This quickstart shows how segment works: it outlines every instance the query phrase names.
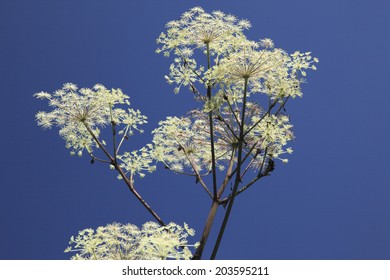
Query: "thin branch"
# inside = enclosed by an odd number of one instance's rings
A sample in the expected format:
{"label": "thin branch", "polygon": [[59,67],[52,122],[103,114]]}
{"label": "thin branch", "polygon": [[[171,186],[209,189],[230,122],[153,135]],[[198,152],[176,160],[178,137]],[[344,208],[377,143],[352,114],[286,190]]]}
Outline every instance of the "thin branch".
{"label": "thin branch", "polygon": [[241,181],[251,166],[253,162],[254,162],[256,158],[259,153],[257,150],[255,154],[249,163],[246,167],[244,171],[241,175]]}
{"label": "thin branch", "polygon": [[256,182],[263,177],[265,177],[261,174],[255,177],[255,178],[250,181],[252,182],[250,182],[242,188],[236,192],[236,196],[238,195],[247,189]]}
{"label": "thin branch", "polygon": [[166,225],[163,221],[157,214],[147,203],[136,190],[134,187],[133,182],[133,178],[131,174],[130,179],[129,179],[117,163],[116,162],[115,168],[117,169],[121,176],[125,181],[129,188],[129,189],[143,205],[148,211],[158,222],[161,226],[165,226]]}
{"label": "thin branch", "polygon": [[287,96],[285,100],[283,102],[279,108],[275,113],[275,115],[278,115],[282,108],[284,108],[286,103],[290,97],[291,96]]}
{"label": "thin branch", "polygon": [[234,159],[235,149],[234,150],[233,148],[231,157],[229,163],[229,164],[224,180],[221,185],[218,191],[217,195],[218,199],[221,197],[227,185],[231,179],[232,177],[232,171],[234,163]]}
{"label": "thin branch", "polygon": [[270,174],[274,169],[274,164],[272,160],[270,158],[269,160],[270,162],[267,168],[264,172],[265,173],[259,172],[258,174],[254,179],[238,191],[237,191],[236,195],[238,195],[247,189],[260,179],[263,177],[267,176],[271,175]]}
{"label": "thin branch", "polygon": [[[225,119],[219,116],[218,115],[217,120],[222,121],[229,130],[238,141],[239,138],[235,133],[234,131],[229,124]],[[226,130],[225,131],[226,133]]]}
{"label": "thin branch", "polygon": [[94,156],[92,156],[93,161],[98,161],[99,162],[111,164],[111,162],[106,160],[104,160],[97,158]]}
{"label": "thin branch", "polygon": [[263,169],[265,160],[268,152],[268,146],[267,146],[264,152],[263,158],[259,171],[258,176],[261,174]]}
{"label": "thin branch", "polygon": [[190,68],[189,68],[199,79],[200,80],[204,83],[206,83],[206,82],[194,69]]}
{"label": "thin branch", "polygon": [[110,154],[96,136],[90,127],[84,122],[83,123],[87,130],[98,145],[103,151],[109,159],[111,164],[112,164],[119,173],[125,182],[129,189],[136,197],[149,212],[158,222],[160,225],[164,226],[166,225],[163,221],[157,214],[146,202],[135,189],[134,187],[132,178],[128,179],[125,173],[116,161]]}
{"label": "thin branch", "polygon": [[[214,200],[217,200],[217,183],[216,164],[215,153],[214,140],[213,117],[213,113],[211,110],[209,113],[210,139],[211,147],[212,164],[212,168],[213,186],[213,192]],[[212,68],[211,67],[210,58],[210,52],[209,43],[206,43],[207,55],[207,59],[208,69]],[[211,85],[207,85],[207,96],[208,100],[210,100],[212,95],[212,89]]]}
{"label": "thin branch", "polygon": [[113,149],[114,155],[113,157],[116,164],[117,161],[117,157],[116,140],[116,123],[113,119],[112,113],[112,109],[110,106],[110,115],[112,130],[113,145]]}
{"label": "thin branch", "polygon": [[90,149],[86,149],[89,154],[91,157],[92,158],[91,162],[92,164],[94,160],[105,163],[109,163],[109,164],[112,162],[98,158],[92,154],[93,153],[88,150]]}
{"label": "thin branch", "polygon": [[[260,139],[256,142],[255,142],[249,150],[248,152],[242,161],[242,163],[244,163],[258,144],[260,140]],[[287,101],[289,97],[286,98],[286,99],[281,105],[275,114],[276,116],[279,113],[284,106]],[[268,110],[268,112],[264,115],[263,116],[257,123],[263,119],[266,114],[270,112],[270,110]],[[234,173],[237,171],[235,170],[232,172]],[[252,129],[255,127],[253,126],[251,129]]]}
{"label": "thin branch", "polygon": [[184,65],[186,68],[191,70],[199,79],[200,80],[204,83],[206,83],[206,82],[194,69],[189,66],[187,61],[185,57],[182,54],[180,49],[178,48],[175,49],[178,50],[180,54],[183,61]]}
{"label": "thin branch", "polygon": [[229,103],[229,99],[227,95],[225,93],[226,97],[226,100],[232,113],[232,114],[234,117],[236,121],[238,126],[240,126],[240,122],[237,117],[235,113],[235,111],[230,102]]}
{"label": "thin branch", "polygon": [[168,169],[173,172],[177,174],[189,176],[193,177],[197,177],[198,175],[194,173],[189,173],[175,170],[170,167],[166,165],[165,164],[165,169]]}
{"label": "thin branch", "polygon": [[114,159],[106,149],[104,146],[96,136],[90,127],[84,122],[83,123],[87,130],[98,145],[100,149],[101,148],[104,153],[109,159],[112,164],[114,161]]}
{"label": "thin branch", "polygon": [[190,83],[191,91],[198,96],[197,98],[203,101],[204,102],[205,102],[205,98],[199,91],[191,81]]}
{"label": "thin branch", "polygon": [[280,99],[276,99],[273,103],[269,105],[269,107],[267,111],[253,126],[245,132],[244,136],[245,136],[257,126],[266,116],[270,115],[271,110],[272,110],[278,101]]}
{"label": "thin branch", "polygon": [[116,150],[116,154],[119,154],[119,151],[124,140],[125,138],[126,140],[128,136],[127,135],[128,131],[130,127],[128,126],[127,126],[118,146]]}
{"label": "thin branch", "polygon": [[204,189],[208,194],[211,198],[212,199],[213,199],[213,195],[210,191],[206,184],[204,182],[201,175],[200,175],[198,170],[197,169],[195,164],[194,164],[189,156],[185,150],[186,149],[182,147],[181,149],[182,149],[186,157],[190,164],[196,175],[197,180],[198,180]]}
{"label": "thin branch", "polygon": [[[242,193],[256,182],[263,177],[268,176],[269,176],[272,171],[273,171],[273,167],[269,168],[263,173],[262,172],[264,165],[265,159],[267,155],[267,151],[268,147],[267,147],[263,156],[263,160],[259,171],[256,177],[250,182],[246,185],[236,192],[236,196]],[[222,204],[226,205],[229,201],[231,197],[232,196],[228,196],[228,197],[222,200],[221,199],[221,204]]]}

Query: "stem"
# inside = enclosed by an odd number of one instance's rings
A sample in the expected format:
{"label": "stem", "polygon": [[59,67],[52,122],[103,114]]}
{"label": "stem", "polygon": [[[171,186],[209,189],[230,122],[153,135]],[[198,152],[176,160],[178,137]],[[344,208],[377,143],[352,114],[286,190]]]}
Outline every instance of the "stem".
{"label": "stem", "polygon": [[217,196],[217,201],[214,200],[209,212],[204,230],[203,229],[202,235],[199,246],[194,254],[193,258],[191,259],[196,260],[197,260],[201,259],[203,251],[207,241],[216,213],[218,207],[221,203],[220,204],[219,198],[223,193],[227,185],[231,178],[232,170],[234,162],[234,158],[235,150],[233,149],[229,164],[229,166],[225,176],[225,178],[221,186],[218,191]]}
{"label": "stem", "polygon": [[[225,119],[221,117],[222,118],[217,118],[218,120],[223,122],[228,129],[232,134],[234,138],[238,140],[239,139],[237,135],[236,135],[234,131],[229,124]],[[226,129],[225,130],[226,132]]]}
{"label": "stem", "polygon": [[84,122],[83,123],[87,130],[91,135],[92,137],[98,145],[100,149],[101,148],[104,153],[109,159],[111,163],[115,160],[114,159],[106,149],[104,146],[96,136],[90,127]]}
{"label": "stem", "polygon": [[87,130],[91,135],[98,145],[109,159],[111,163],[122,177],[128,187],[130,191],[142,204],[157,221],[161,226],[165,226],[166,225],[163,221],[157,214],[146,202],[135,189],[134,187],[132,178],[128,178],[125,173],[116,161],[110,154],[106,149],[104,146],[96,136],[90,127],[84,122],[83,123]]}
{"label": "stem", "polygon": [[264,165],[265,160],[267,156],[268,149],[268,145],[265,149],[264,153],[263,158],[260,169],[259,170],[258,175],[259,177],[261,173],[262,175],[262,172]]}
{"label": "stem", "polygon": [[[257,125],[263,120],[266,115],[269,115],[272,109],[275,105],[276,104],[275,102],[271,104],[267,112],[262,116],[260,120],[256,122],[256,124],[249,129],[245,134],[244,132],[244,137]],[[251,154],[258,144],[260,140],[259,140],[255,143],[254,143],[247,153],[242,161],[243,164]],[[287,97],[275,113],[274,115],[276,116],[281,110],[282,109],[289,98],[290,97]],[[234,169],[233,174],[237,171],[235,170]]]}
{"label": "stem", "polygon": [[[214,135],[213,120],[213,113],[211,110],[209,113],[210,141],[211,147],[212,164],[213,190],[213,202],[207,218],[205,227],[203,231],[202,236],[200,240],[200,244],[195,253],[193,257],[194,261],[195,260],[201,259],[203,251],[209,235],[219,204],[217,190],[216,168],[215,159]],[[207,51],[207,61],[208,69],[212,68],[211,67],[210,53],[209,42],[205,42]],[[212,95],[212,88],[209,83],[207,86],[207,99],[210,100]]]}
{"label": "stem", "polygon": [[232,152],[231,157],[229,163],[228,169],[226,173],[225,178],[221,186],[218,191],[218,192],[217,196],[219,200],[220,199],[227,185],[232,177],[232,171],[234,163],[234,159],[235,149],[233,149]]}
{"label": "stem", "polygon": [[[277,99],[271,104],[269,104],[269,107],[267,111],[252,127],[247,131],[246,132],[244,136],[245,136],[257,126],[267,115],[270,115],[271,111],[279,101],[281,99]],[[274,115],[277,115],[285,105],[289,98],[289,95],[283,102],[275,113]]]}
{"label": "stem", "polygon": [[257,126],[266,116],[270,115],[270,113],[271,111],[278,101],[278,99],[277,99],[271,104],[269,104],[269,107],[266,113],[254,124],[251,128],[247,130],[244,136],[245,136]]}
{"label": "stem", "polygon": [[193,256],[192,260],[200,260],[202,256],[203,251],[209,235],[219,204],[219,202],[215,200],[213,202],[206,221],[205,227],[204,229],[200,240],[200,244]]}
{"label": "stem", "polygon": [[228,104],[232,114],[234,117],[237,123],[237,125],[240,125],[240,123],[236,116],[235,111],[230,102],[228,97],[227,96],[226,100]]}
{"label": "stem", "polygon": [[245,77],[244,89],[243,98],[243,103],[241,119],[240,128],[239,145],[238,149],[236,174],[234,186],[232,191],[232,195],[227,208],[220,230],[210,259],[215,259],[221,241],[228,221],[230,216],[231,211],[235,198],[238,187],[241,182],[241,169],[242,161],[241,163],[242,156],[244,137],[244,124],[245,120],[246,102],[247,95],[248,77]]}
{"label": "stem", "polygon": [[134,195],[143,205],[148,211],[157,221],[161,226],[165,226],[166,225],[163,221],[157,214],[147,203],[135,189],[133,183],[132,184],[133,180],[131,176],[130,180],[119,166],[117,163],[115,167],[116,168],[122,177],[125,181],[129,189]]}
{"label": "stem", "polygon": [[[236,196],[240,194],[247,189],[256,182],[263,177],[267,175],[268,174],[263,174],[262,172],[264,165],[264,164],[267,154],[268,147],[267,146],[264,152],[262,163],[258,173],[256,177],[246,185],[236,192]],[[230,197],[227,198],[222,200],[221,202],[222,204],[226,204],[230,199]]]}
{"label": "stem", "polygon": [[[215,156],[214,137],[213,118],[213,114],[211,110],[209,113],[210,139],[211,146],[212,166],[213,186],[213,191],[214,199],[216,202],[217,198],[217,186]],[[206,45],[207,51],[207,57],[208,69],[212,68],[211,67],[210,58],[210,53],[209,44],[207,41]],[[207,89],[207,96],[208,100],[210,100],[212,95],[212,88],[210,84],[208,84]]]}
{"label": "stem", "polygon": [[126,139],[129,128],[129,126],[127,126],[122,137],[120,142],[116,150],[116,154],[118,154],[122,144],[124,140],[125,139]]}
{"label": "stem", "polygon": [[111,163],[110,161],[104,160],[96,157],[87,149],[89,154],[94,162],[95,160],[100,162],[107,163]]}
{"label": "stem", "polygon": [[117,157],[116,140],[116,124],[114,120],[113,119],[112,113],[112,109],[110,106],[110,114],[112,130],[113,145],[113,149],[114,155],[113,157],[116,164],[117,161]]}
{"label": "stem", "polygon": [[192,161],[191,159],[183,147],[183,151],[186,157],[194,171],[196,175],[197,181],[199,181],[202,186],[209,196],[213,199],[213,196],[206,184],[204,182],[196,166]]}

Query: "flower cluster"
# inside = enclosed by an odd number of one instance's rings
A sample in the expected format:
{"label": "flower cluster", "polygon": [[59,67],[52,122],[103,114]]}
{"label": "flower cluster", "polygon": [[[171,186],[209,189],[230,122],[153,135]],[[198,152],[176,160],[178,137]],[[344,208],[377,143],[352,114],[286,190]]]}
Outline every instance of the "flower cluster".
{"label": "flower cluster", "polygon": [[116,106],[121,105],[130,105],[128,96],[123,93],[120,89],[114,89],[108,90],[103,85],[97,84],[92,89],[86,88],[79,89],[75,84],[66,83],[63,87],[52,94],[44,92],[36,93],[34,96],[39,99],[45,99],[49,101],[49,106],[53,107],[53,110],[49,112],[37,112],[36,117],[38,124],[44,128],[50,128],[57,125],[60,129],[59,132],[66,142],[66,147],[72,149],[72,155],[76,152],[82,156],[82,150],[87,149],[91,154],[93,147],[98,145],[91,134],[99,138],[100,128],[108,125],[123,125],[123,129],[118,133],[131,135],[135,129],[141,131],[138,126],[147,122],[147,118],[140,113],[140,111],[131,109],[125,110]]}
{"label": "flower cluster", "polygon": [[92,229],[85,229],[79,232],[77,237],[72,236],[68,247],[64,252],[78,252],[71,258],[74,260],[143,260],[190,259],[193,253],[188,249],[187,236],[194,236],[195,232],[185,224],[182,226],[172,223],[165,226],[161,226],[154,222],[146,222],[141,229],[131,224],[127,224],[123,225],[118,223],[109,224],[105,226],[98,227],[96,231]]}
{"label": "flower cluster", "polygon": [[[220,59],[219,64],[210,69],[208,74],[214,83],[226,89],[227,92],[242,92],[244,81],[248,80],[248,93],[262,93],[272,98],[294,97],[302,95],[300,85],[304,79],[299,79],[298,72],[306,76],[305,70],[309,69],[316,70],[314,63],[318,62],[318,58],[312,58],[309,52],[303,54],[298,52],[289,55],[283,50],[279,48],[274,48],[269,38],[265,43],[263,39],[260,43],[242,41],[234,53],[230,53]],[[266,48],[261,48],[266,45]]]}
{"label": "flower cluster", "polygon": [[[161,121],[158,128],[153,131],[154,136],[153,140],[155,157],[171,170],[178,172],[188,171],[186,168],[199,173],[203,171],[206,175],[211,169],[210,135],[209,133],[210,129],[208,115],[205,111],[193,110],[188,117],[168,117],[165,121]],[[251,160],[250,167],[257,170],[264,164],[265,156],[274,159],[280,159],[287,163],[286,159],[281,159],[281,155],[292,152],[292,148],[285,148],[288,142],[293,139],[292,125],[289,122],[289,118],[284,115],[270,115],[254,103],[248,103],[246,112],[245,121],[244,153],[248,154]],[[214,128],[214,143],[216,163],[217,167],[221,170],[225,169],[232,157],[234,157],[238,147],[239,123],[237,121],[239,117],[239,110],[232,112],[227,105],[221,108],[220,115],[214,118],[213,126]]]}
{"label": "flower cluster", "polygon": [[[135,174],[139,175],[142,179],[145,175],[145,171],[150,173],[156,170],[154,162],[153,152],[153,148],[151,144],[147,144],[146,146],[141,148],[141,149],[130,152],[125,152],[117,157],[121,161],[119,165],[126,173],[132,181]],[[121,179],[120,175],[118,175],[118,178]]]}
{"label": "flower cluster", "polygon": [[[290,96],[294,97],[302,95],[300,85],[303,80],[298,77],[298,73],[305,77],[307,69],[317,70],[314,63],[318,63],[318,59],[311,56],[310,52],[302,53],[296,52],[291,55],[279,48],[275,48],[272,40],[268,38],[263,39],[257,42],[249,40],[243,35],[243,30],[250,27],[250,23],[245,20],[238,21],[234,16],[226,15],[219,11],[209,14],[204,12],[201,8],[194,8],[182,15],[181,19],[167,23],[167,32],[161,34],[157,42],[163,46],[156,51],[163,52],[167,57],[172,51],[175,55],[174,62],[170,67],[170,73],[165,77],[169,84],[176,83],[175,93],[178,93],[182,86],[189,86],[192,92],[196,83],[217,88],[227,88],[237,94],[237,90],[242,94],[245,79],[249,81],[248,93],[263,93],[273,98]],[[205,72],[204,66],[199,66],[194,57],[194,51],[199,48],[207,55],[208,67]],[[212,58],[214,65],[209,62]]]}
{"label": "flower cluster", "polygon": [[[190,117],[177,118],[171,117],[160,123],[160,127],[154,131],[154,141],[157,158],[172,170],[181,171],[187,166],[193,169],[210,171],[211,162],[210,143],[210,126],[207,113],[212,111],[215,117],[213,123],[216,164],[222,169],[230,159],[240,134],[241,121],[245,122],[243,126],[244,141],[243,152],[252,155],[251,167],[262,168],[266,158],[288,160],[280,155],[293,152],[291,148],[284,148],[293,137],[288,116],[279,114],[287,99],[302,96],[301,85],[308,69],[316,70],[315,63],[320,62],[308,52],[304,53],[296,52],[290,55],[286,51],[275,47],[274,42],[268,38],[257,41],[248,40],[242,32],[251,26],[247,20],[238,21],[234,16],[228,16],[218,11],[207,14],[200,8],[193,8],[176,21],[168,22],[166,33],[162,33],[157,41],[162,46],[157,51],[169,56],[172,52],[175,56],[174,62],[170,67],[170,73],[166,78],[169,84],[176,84],[175,93],[179,92],[182,86],[186,86],[203,101],[203,112],[198,111]],[[207,68],[198,65],[195,56],[195,49],[200,49],[205,55],[204,60],[207,64]],[[258,94],[263,94],[269,101],[269,109],[262,109],[258,104]],[[277,105],[273,113],[271,104]],[[246,118],[241,120],[243,110]],[[255,99],[252,103],[248,98]]]}
{"label": "flower cluster", "polygon": [[162,46],[156,50],[157,54],[163,52],[165,56],[169,56],[173,52],[176,57],[173,64],[170,67],[170,71],[169,76],[164,76],[169,83],[176,83],[175,93],[179,92],[182,85],[189,86],[196,82],[205,84],[207,79],[203,76],[204,72],[204,68],[202,65],[198,66],[195,59],[193,58],[194,50],[199,49],[205,52],[207,51],[213,54],[216,58],[232,49],[236,41],[244,37],[243,30],[251,27],[250,23],[246,20],[238,20],[234,15],[227,15],[220,11],[215,11],[211,14],[207,13],[200,7],[195,7],[184,13],[179,20],[168,22],[166,26],[168,29],[166,33],[162,33],[156,41]]}
{"label": "flower cluster", "polygon": [[[156,159],[164,163],[166,167],[177,172],[183,172],[185,167],[189,167],[193,171],[199,173],[203,171],[207,173],[211,170],[212,160],[210,141],[209,126],[207,118],[204,118],[204,113],[194,111],[187,117],[167,117],[167,119],[159,123],[159,127],[153,131],[154,154]],[[222,146],[226,146],[222,139],[215,139],[217,165],[220,161],[228,158],[227,150]],[[203,118],[196,118],[199,114]],[[223,164],[219,167],[223,170]],[[218,126],[215,131],[219,130]]]}
{"label": "flower cluster", "polygon": [[238,20],[234,15],[227,15],[220,11],[215,11],[211,14],[207,13],[200,7],[195,7],[184,13],[179,20],[171,21],[166,24],[168,31],[165,33],[161,33],[156,43],[163,44],[161,48],[157,49],[157,53],[163,52],[165,56],[169,56],[171,51],[179,49],[184,55],[189,56],[192,54],[192,50],[196,48],[205,49],[207,44],[210,50],[217,54],[232,40],[232,35],[242,35],[242,31],[251,27],[250,23],[246,20]]}

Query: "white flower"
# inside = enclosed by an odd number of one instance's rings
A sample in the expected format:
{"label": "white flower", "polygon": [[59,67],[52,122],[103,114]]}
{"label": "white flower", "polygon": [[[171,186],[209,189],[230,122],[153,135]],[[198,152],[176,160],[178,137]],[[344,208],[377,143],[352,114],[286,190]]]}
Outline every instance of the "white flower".
{"label": "white flower", "polygon": [[184,46],[191,47],[197,47],[204,48],[207,43],[213,50],[217,51],[220,42],[228,40],[230,36],[241,33],[243,29],[248,29],[250,25],[249,21],[245,20],[236,23],[237,19],[233,16],[227,15],[220,11],[216,11],[211,14],[204,12],[204,10],[200,8],[194,8],[189,11],[184,13],[180,19],[176,21],[172,21],[166,24],[168,31],[161,34],[157,41],[162,47],[156,51],[161,52],[170,51],[173,49]]}
{"label": "white flower", "polygon": [[[159,123],[160,126],[151,133],[153,133],[154,155],[157,160],[162,162],[173,171],[180,171],[189,168],[193,171],[202,172],[208,173],[211,169],[211,164],[212,160],[210,138],[207,114],[202,112],[192,111],[190,117],[167,117],[167,119]],[[216,157],[217,163],[222,160],[226,159],[226,149],[221,148],[216,150]],[[216,139],[215,146],[226,145],[222,140]]]}
{"label": "white flower", "polygon": [[113,123],[116,125],[124,125],[123,131],[127,131],[130,136],[134,130],[140,130],[137,126],[147,122],[145,117],[138,111],[129,108],[127,112],[121,108],[116,107],[119,105],[129,105],[129,97],[123,93],[120,89],[113,89],[109,90],[100,84],[95,85],[93,89],[85,88],[78,89],[77,86],[71,83],[66,83],[63,87],[52,94],[41,92],[34,95],[37,99],[47,99],[53,110],[49,112],[37,112],[36,117],[38,124],[44,128],[51,128],[53,125],[59,127],[59,134],[63,137],[66,142],[66,147],[78,151],[78,155],[82,154],[81,150],[86,149],[91,153],[93,147],[97,145],[88,129],[98,138],[100,133],[100,128],[104,127]]}
{"label": "white flower", "polygon": [[123,225],[118,223],[109,224],[105,226],[98,227],[96,231],[92,229],[87,229],[80,231],[77,237],[72,236],[68,247],[64,252],[78,252],[71,258],[74,260],[141,260],[190,259],[193,253],[188,249],[187,236],[194,236],[195,232],[185,224],[182,226],[172,223],[165,226],[161,226],[154,222],[146,222],[141,229],[134,225],[130,224]]}
{"label": "white flower", "polygon": [[260,44],[262,47],[271,49],[275,46],[274,45],[273,41],[269,38],[265,38],[261,40],[260,39]]}
{"label": "white flower", "polygon": [[294,75],[298,70],[303,76],[306,76],[306,71],[304,70],[309,69],[316,70],[316,66],[313,64],[319,62],[318,58],[314,57],[314,59],[311,55],[311,52],[307,52],[303,53],[297,51],[292,54],[291,55],[292,59],[290,63],[289,62],[290,67],[292,67]]}
{"label": "white flower", "polygon": [[[209,14],[199,7],[186,12],[179,20],[167,23],[167,32],[161,34],[157,41],[161,46],[156,52],[162,52],[168,57],[172,52],[175,56],[174,62],[170,67],[170,73],[165,77],[169,84],[177,84],[173,92],[178,93],[184,85],[197,95],[198,100],[209,100],[195,89],[226,87],[233,87],[236,95],[239,91],[243,92],[244,81],[247,80],[248,84],[247,93],[263,93],[268,95],[273,99],[278,98],[302,96],[300,85],[303,80],[299,79],[297,72],[306,77],[306,69],[316,70],[314,63],[318,62],[318,58],[312,58],[309,52],[303,54],[299,52],[290,55],[282,49],[274,48],[274,42],[269,38],[262,39],[258,42],[248,40],[243,33],[244,29],[250,28],[250,23],[246,20],[237,21],[236,17],[232,15],[226,15],[220,11],[215,11]],[[207,70],[194,59],[195,49],[199,49],[208,56],[203,60],[207,63]],[[197,83],[203,85],[198,88]],[[240,100],[239,96],[235,100]]]}
{"label": "white flower", "polygon": [[195,48],[205,52],[207,51],[216,58],[226,52],[231,51],[236,40],[240,40],[244,38],[242,31],[250,27],[250,23],[246,20],[237,21],[236,17],[230,15],[226,15],[220,11],[215,11],[210,14],[203,11],[203,9],[197,7],[183,14],[179,20],[170,22],[166,25],[168,29],[166,33],[162,33],[156,41],[162,46],[155,51],[161,53],[168,57],[172,52],[177,56],[170,68],[170,74],[166,78],[169,84],[176,83],[177,85],[174,91],[177,94],[180,90],[182,85],[189,86],[196,82],[205,84],[208,79],[203,76],[204,68],[202,65],[197,65],[196,61],[192,58]]}
{"label": "white flower", "polygon": [[[154,157],[161,162],[171,170],[176,171],[202,172],[206,175],[211,169],[211,155],[208,113],[202,111],[192,110],[188,117],[176,118],[178,117],[168,117],[165,121],[161,121],[158,128],[153,131]],[[244,154],[248,154],[253,160],[251,166],[254,169],[259,169],[264,159],[264,154],[267,149],[267,155],[271,158],[279,158],[279,155],[286,153],[284,148],[291,139],[291,125],[287,116],[283,116],[267,115],[265,111],[256,104],[252,103],[247,103],[245,130],[248,131],[245,136]],[[237,153],[239,131],[240,127],[236,120],[240,118],[240,110],[236,110],[235,117],[227,104],[224,104],[219,110],[219,117],[214,118],[214,143],[216,163],[217,167],[221,170],[227,167],[233,153]]]}
{"label": "white flower", "polygon": [[122,155],[118,155],[118,160],[120,160],[120,167],[128,174],[129,178],[133,179],[133,176],[137,174],[142,178],[145,176],[145,171],[150,173],[156,170],[153,157],[152,145],[149,144],[137,151],[128,152],[124,152]]}

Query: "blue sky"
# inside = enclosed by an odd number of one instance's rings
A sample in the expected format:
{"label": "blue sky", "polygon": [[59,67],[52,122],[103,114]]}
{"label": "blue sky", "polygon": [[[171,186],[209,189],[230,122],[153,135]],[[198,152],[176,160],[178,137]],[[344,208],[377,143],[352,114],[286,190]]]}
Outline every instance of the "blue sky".
{"label": "blue sky", "polygon": [[[170,115],[182,115],[195,106],[189,94],[174,95],[163,77],[168,71],[170,60],[154,53],[156,46],[155,40],[169,20],[176,19],[187,9],[200,5],[207,11],[219,10],[250,20],[253,26],[246,35],[251,39],[272,38],[277,46],[289,51],[312,51],[320,60],[318,71],[309,73],[308,83],[303,86],[304,98],[294,100],[288,107],[295,133],[294,152],[288,164],[278,164],[274,173],[258,183],[237,199],[218,255],[218,259],[390,259],[390,171],[388,146],[390,139],[389,48],[390,2],[384,0],[366,1],[264,1],[172,1],[72,1],[29,1],[17,0],[0,2],[0,78],[2,86],[0,108],[1,137],[0,238],[0,259],[66,259],[70,257],[63,252],[70,237],[82,229],[114,222],[140,224],[151,219],[143,207],[130,194],[126,187],[107,166],[89,163],[89,158],[70,157],[57,130],[44,131],[35,124],[34,116],[37,111],[47,109],[46,104],[31,97],[38,91],[52,92],[68,81],[87,88],[99,82],[108,87],[120,88],[131,97],[131,107],[140,109],[149,119],[145,134],[131,138],[129,149],[138,148],[151,140],[150,131],[157,126],[158,121]],[[196,229],[199,237],[210,206],[207,196],[191,179],[172,174],[160,167],[157,172],[138,181],[138,189],[164,219],[181,223],[186,222]],[[205,252],[206,259],[210,253],[210,243]],[[221,218],[224,211],[220,208],[217,218]],[[212,234],[219,228],[217,223]]]}

